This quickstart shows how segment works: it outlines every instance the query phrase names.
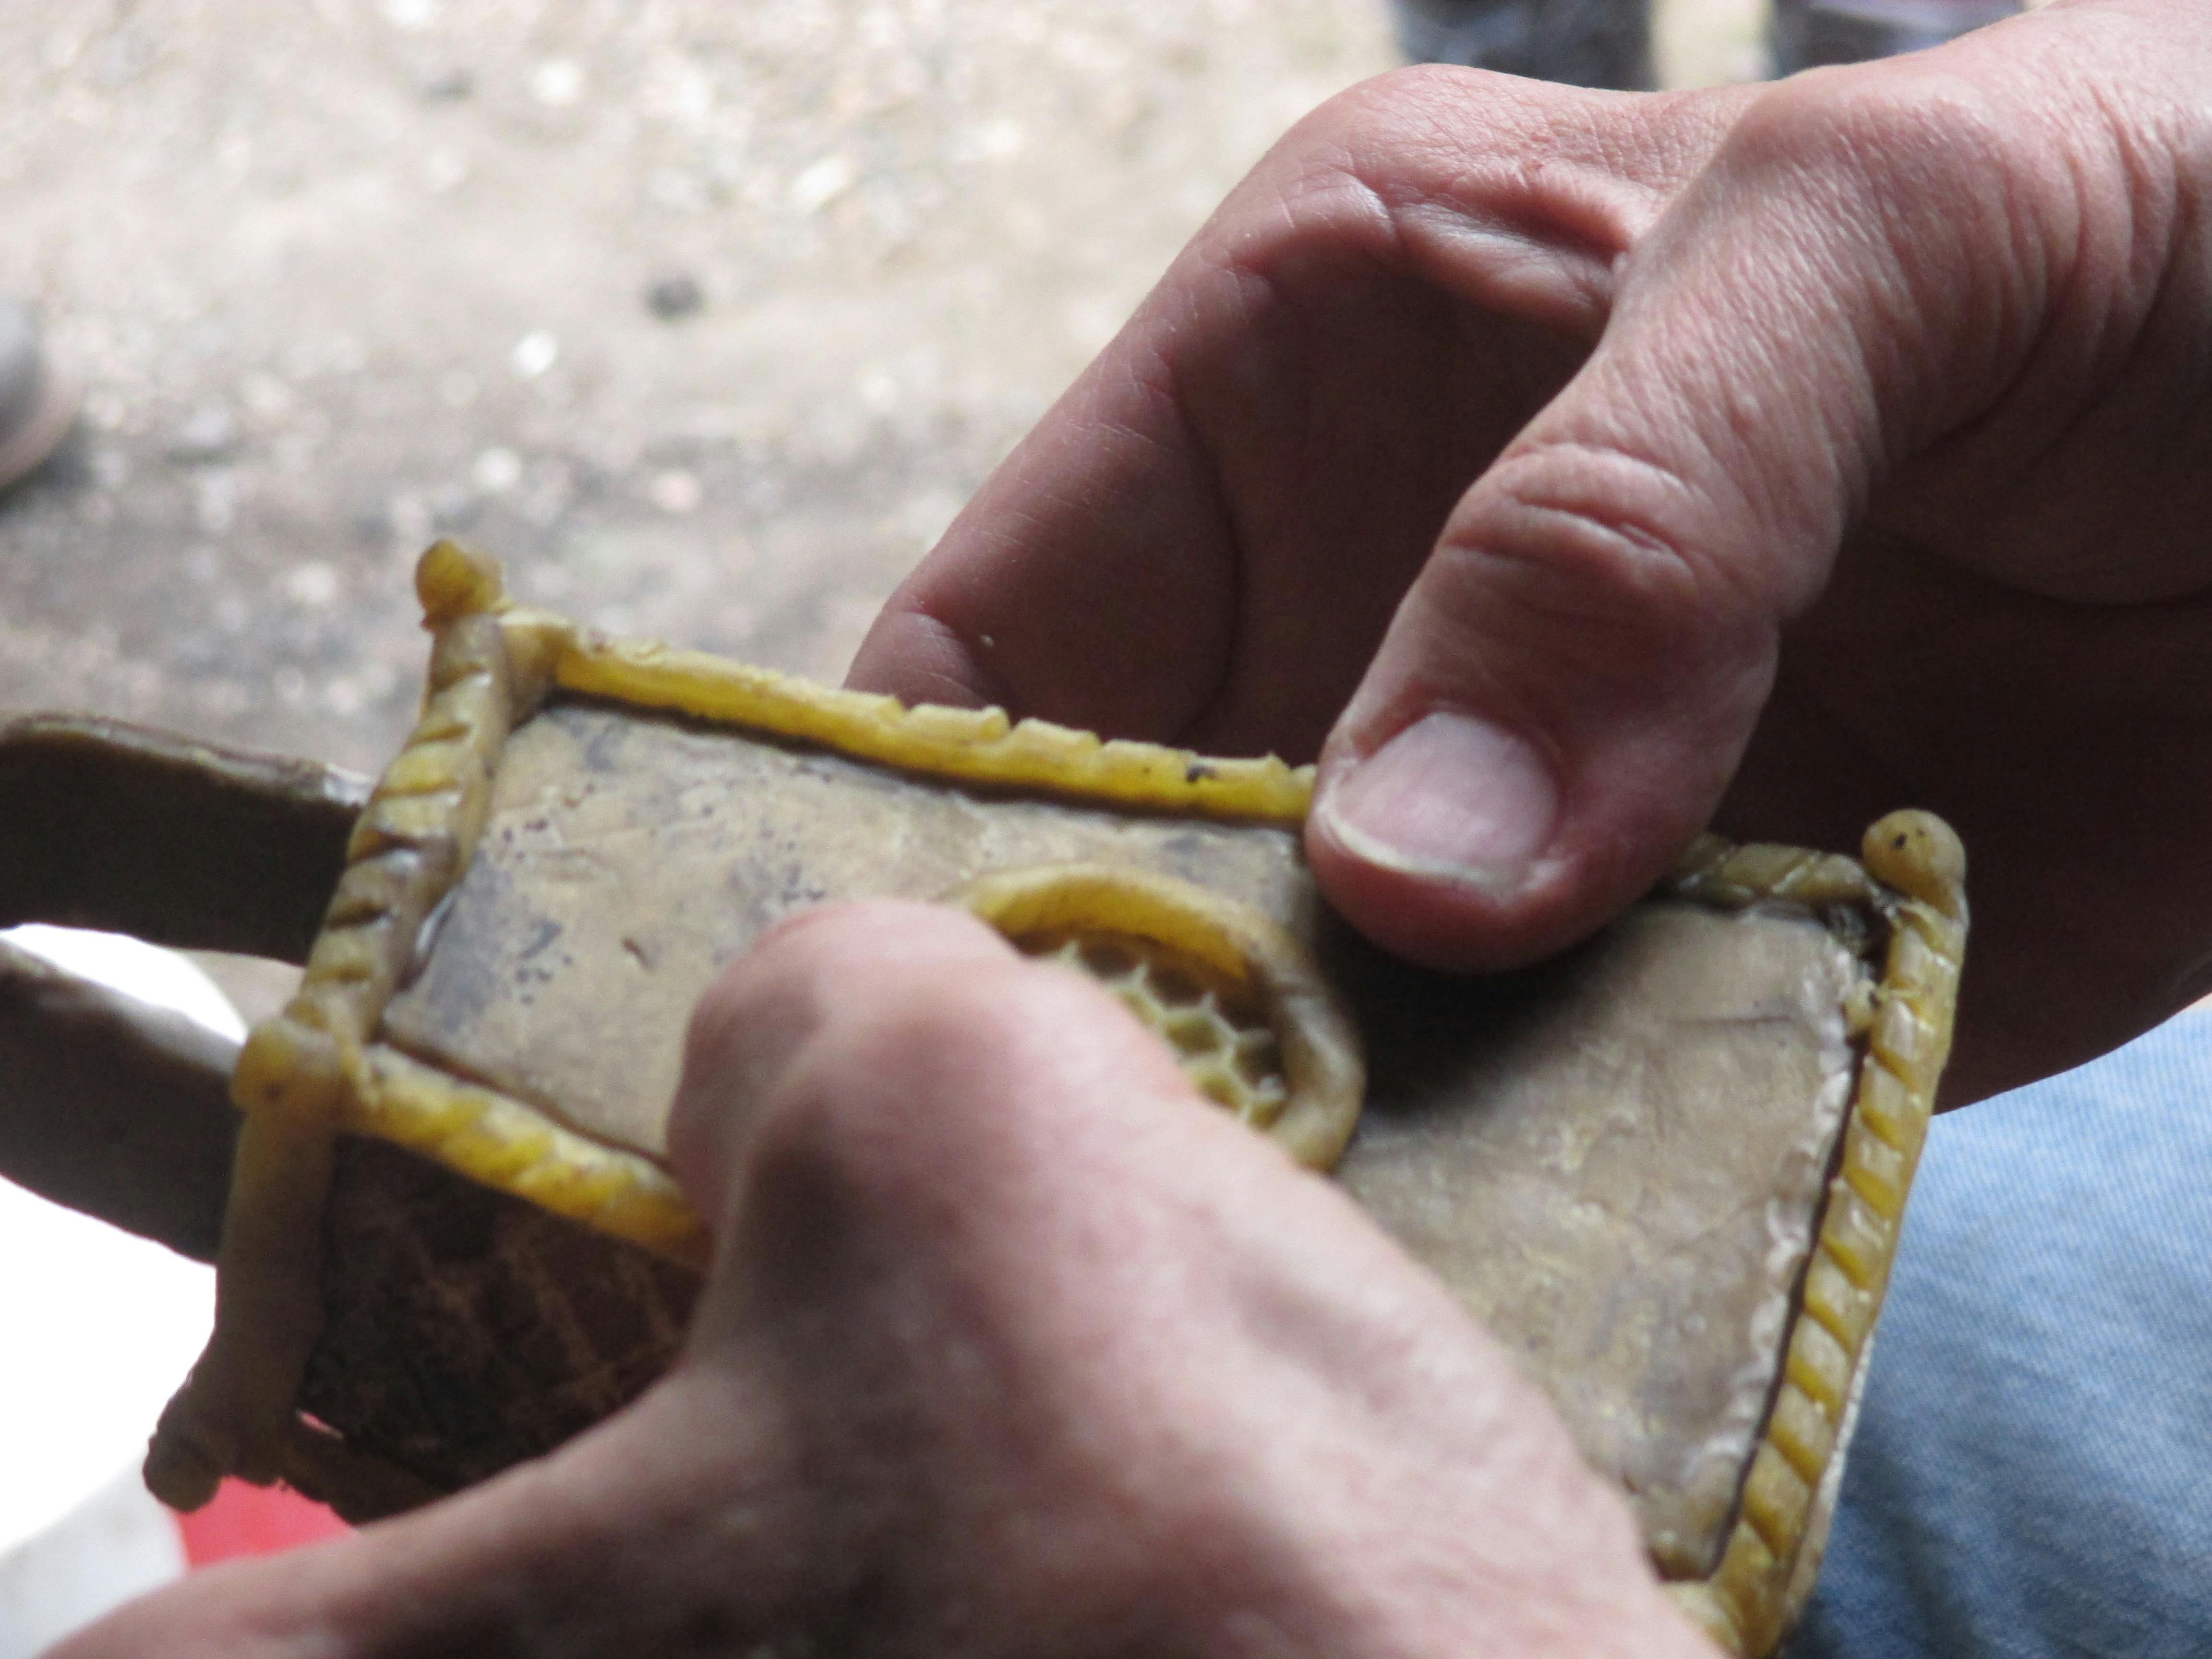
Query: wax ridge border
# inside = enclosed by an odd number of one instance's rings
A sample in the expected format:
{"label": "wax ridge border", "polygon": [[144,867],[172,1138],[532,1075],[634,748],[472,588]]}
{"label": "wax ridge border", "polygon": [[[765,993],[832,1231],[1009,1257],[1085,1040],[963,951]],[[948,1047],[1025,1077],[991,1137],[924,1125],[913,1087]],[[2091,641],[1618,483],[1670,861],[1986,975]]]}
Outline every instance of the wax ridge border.
{"label": "wax ridge border", "polygon": [[209,1500],[223,1474],[324,1487],[346,1453],[323,1436],[303,1439],[292,1405],[320,1328],[319,1224],[340,1133],[374,1133],[473,1178],[695,1268],[704,1267],[708,1237],[666,1171],[647,1157],[596,1141],[499,1091],[453,1078],[372,1037],[413,957],[424,922],[467,868],[489,810],[492,778],[508,737],[556,688],[817,743],[859,758],[957,781],[1150,810],[1297,824],[1311,803],[1312,770],[1267,759],[1220,759],[981,710],[907,705],[647,642],[618,641],[507,600],[497,562],[441,540],[419,561],[416,584],[433,643],[425,708],[408,740],[369,795],[299,989],[283,1012],[252,1031],[233,1081],[243,1115],[218,1264],[224,1288],[209,1347],[158,1425],[144,1467],[149,1486],[171,1507],[189,1511]]}
{"label": "wax ridge border", "polygon": [[[426,1495],[406,1473],[301,1421],[292,1406],[322,1323],[318,1275],[321,1218],[339,1133],[367,1133],[690,1267],[703,1267],[709,1240],[672,1178],[653,1159],[593,1140],[496,1090],[451,1077],[371,1036],[413,957],[424,921],[467,868],[488,811],[492,776],[507,738],[556,688],[766,732],[928,775],[1133,807],[1299,825],[1311,805],[1312,769],[1267,760],[1218,760],[983,711],[907,705],[650,643],[616,641],[507,601],[496,562],[443,541],[423,555],[416,580],[434,644],[423,714],[364,809],[298,995],[248,1038],[233,1088],[244,1115],[220,1261],[226,1286],[210,1348],[159,1424],[145,1466],[148,1486],[174,1509],[198,1508],[226,1472],[319,1493],[356,1483],[402,1508]],[[1666,1587],[1682,1610],[1738,1656],[1771,1651],[1808,1589],[1838,1467],[1833,1450],[1856,1398],[1913,1172],[1948,1048],[1966,928],[1963,854],[1954,833],[1929,814],[1905,811],[1868,830],[1861,863],[1838,854],[1699,837],[1669,878],[1668,891],[1727,910],[1768,902],[1875,910],[1892,929],[1871,1030],[1796,1314],[1781,1352],[1782,1381],[1742,1481],[1739,1516],[1711,1576]]]}
{"label": "wax ridge border", "polygon": [[1737,1518],[1711,1576],[1665,1586],[1676,1605],[1728,1651],[1746,1659],[1771,1653],[1811,1592],[1843,1468],[1838,1451],[1855,1413],[1911,1188],[1951,1039],[1968,924],[1963,849],[1954,832],[1930,813],[1908,811],[1890,814],[1867,830],[1860,864],[1836,855],[1700,837],[1669,884],[1682,895],[1735,908],[1762,902],[1869,905],[1889,924],[1889,938],[1836,1173],[1831,1180],[1780,1360],[1782,1372],[1765,1426],[1743,1475]]}

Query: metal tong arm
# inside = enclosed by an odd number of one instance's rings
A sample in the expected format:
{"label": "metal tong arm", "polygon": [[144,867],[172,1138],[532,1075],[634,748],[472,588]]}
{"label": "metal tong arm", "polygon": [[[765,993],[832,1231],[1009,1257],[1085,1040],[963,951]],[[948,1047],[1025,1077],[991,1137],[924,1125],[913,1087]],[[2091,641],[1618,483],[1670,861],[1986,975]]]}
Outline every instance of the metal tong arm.
{"label": "metal tong arm", "polygon": [[[314,763],[246,753],[97,717],[32,714],[0,722],[0,927],[33,921],[127,933],[155,943],[303,961],[343,865],[347,839],[368,790],[366,779]],[[219,1237],[237,1122],[228,1090],[236,1047],[187,1020],[81,979],[0,939],[0,1176],[199,1260],[211,1260]]]}

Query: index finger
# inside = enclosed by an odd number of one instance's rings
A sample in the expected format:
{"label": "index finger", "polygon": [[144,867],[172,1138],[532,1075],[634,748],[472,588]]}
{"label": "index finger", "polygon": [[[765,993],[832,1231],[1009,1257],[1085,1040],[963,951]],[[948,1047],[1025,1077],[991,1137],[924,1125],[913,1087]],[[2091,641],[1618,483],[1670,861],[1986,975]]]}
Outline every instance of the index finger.
{"label": "index finger", "polygon": [[1645,97],[1583,91],[1466,70],[1427,69],[1382,76],[1323,106],[1279,144],[1188,247],[1127,327],[995,474],[888,606],[856,659],[850,683],[920,702],[985,703],[1103,732],[1232,753],[1311,758],[1355,685],[1454,502],[1515,433],[1570,377],[1604,325],[1613,263],[1716,142],[1741,100],[1735,94]]}

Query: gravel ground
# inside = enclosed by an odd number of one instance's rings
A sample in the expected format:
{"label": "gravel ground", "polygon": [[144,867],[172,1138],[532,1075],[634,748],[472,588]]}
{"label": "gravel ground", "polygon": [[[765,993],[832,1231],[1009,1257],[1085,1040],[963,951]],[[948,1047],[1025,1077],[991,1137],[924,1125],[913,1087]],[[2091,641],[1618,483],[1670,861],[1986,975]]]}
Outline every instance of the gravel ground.
{"label": "gravel ground", "polygon": [[[1384,0],[17,0],[0,10],[0,290],[40,302],[57,349],[88,382],[84,419],[57,461],[0,502],[0,708],[79,708],[376,770],[411,722],[424,656],[408,573],[431,537],[451,532],[502,556],[517,592],[593,623],[835,680],[879,603],[993,465],[1109,337],[1207,211],[1284,128],[1329,94],[1395,62]],[[1661,61],[1678,84],[1747,72],[1759,0],[1669,0],[1660,19]],[[253,1016],[283,981],[225,967],[220,975]]]}
{"label": "gravel ground", "polygon": [[452,531],[503,556],[518,592],[594,622],[834,679],[876,606],[987,471],[1107,337],[1212,204],[1284,127],[1318,100],[1392,61],[1378,0],[26,0],[0,9],[0,289],[40,301],[59,348],[90,380],[86,420],[58,465],[0,504],[0,706],[77,706],[374,769],[410,721],[423,654],[406,574],[428,538]]}

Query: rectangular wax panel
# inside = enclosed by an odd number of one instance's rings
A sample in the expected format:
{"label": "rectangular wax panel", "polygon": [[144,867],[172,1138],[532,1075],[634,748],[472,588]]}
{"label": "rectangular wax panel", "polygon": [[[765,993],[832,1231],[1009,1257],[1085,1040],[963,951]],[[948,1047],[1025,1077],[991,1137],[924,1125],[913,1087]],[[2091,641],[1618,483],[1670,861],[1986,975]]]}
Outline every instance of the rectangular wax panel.
{"label": "rectangular wax panel", "polygon": [[1858,957],[1812,918],[1774,910],[1729,915],[1687,903],[1651,903],[1557,964],[1494,981],[1451,979],[1390,964],[1325,919],[1291,832],[985,795],[806,748],[594,703],[556,703],[518,730],[501,760],[487,832],[416,977],[386,1013],[385,1039],[606,1139],[657,1152],[690,1006],[717,969],[780,917],[822,900],[880,894],[933,897],[986,871],[1076,860],[1136,865],[1194,880],[1259,906],[1310,944],[1355,1005],[1370,1052],[1369,1107],[1340,1175],[1387,1229],[1446,1279],[1556,1401],[1588,1459],[1627,1489],[1662,1567],[1679,1577],[1710,1570],[1772,1387],[1794,1285],[1811,1237],[1854,1066],[1840,1010],[1865,969]]}
{"label": "rectangular wax panel", "polygon": [[689,1011],[720,968],[781,918],[823,901],[879,896],[935,899],[986,871],[1073,861],[1133,866],[1194,880],[1255,904],[1302,932],[1310,932],[1315,902],[1291,831],[983,795],[812,749],[595,704],[556,703],[514,733],[500,763],[488,827],[417,978],[387,1008],[382,1030],[398,1046],[544,1108],[587,1133],[657,1154],[678,1074]]}
{"label": "rectangular wax panel", "polygon": [[[1729,914],[1682,902],[1645,902],[1589,945],[1539,971],[1492,985],[1472,1039],[1438,1036],[1436,1019],[1404,1014],[1419,998],[1401,995],[1367,1022],[1372,1060],[1368,1107],[1339,1177],[1407,1248],[1452,1285],[1480,1322],[1504,1339],[1565,1416],[1587,1459],[1628,1492],[1656,1559],[1668,1577],[1701,1577],[1712,1570],[1770,1401],[1801,1273],[1812,1243],[1856,1073],[1844,1007],[1869,974],[1858,953],[1812,918],[1777,909]],[[1381,1027],[1399,1018],[1408,1026],[1395,1042]]]}

